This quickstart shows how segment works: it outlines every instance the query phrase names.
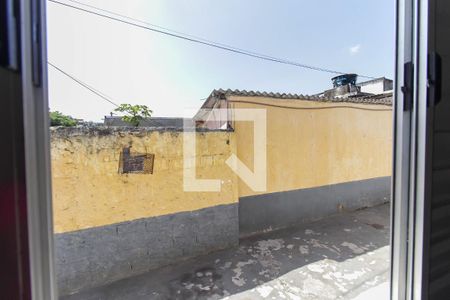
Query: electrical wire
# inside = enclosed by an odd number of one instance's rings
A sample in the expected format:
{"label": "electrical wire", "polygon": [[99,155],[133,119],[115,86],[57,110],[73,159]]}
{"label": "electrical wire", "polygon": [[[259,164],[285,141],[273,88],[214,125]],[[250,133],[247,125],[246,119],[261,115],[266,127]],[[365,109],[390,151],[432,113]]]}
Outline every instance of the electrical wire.
{"label": "electrical wire", "polygon": [[[228,102],[233,103],[242,103],[251,104],[270,107],[282,108],[286,109],[303,110],[316,110],[337,109],[343,109],[341,108],[353,109],[371,111],[391,111],[393,110],[388,108],[384,109],[380,108],[381,109],[373,108],[368,108],[353,106],[345,105],[339,106],[335,105],[335,106],[313,107],[302,107],[288,106],[272,104],[256,102],[255,101],[237,100],[228,100]],[[363,104],[370,104],[372,103],[360,103]],[[321,102],[317,101],[317,102],[322,103],[327,103],[325,102]],[[374,105],[380,105],[378,104],[372,104]],[[301,100],[303,99],[298,99]],[[359,103],[354,103],[357,104]]]}
{"label": "electrical wire", "polygon": [[119,105],[110,99],[112,98],[108,96],[89,85],[69,74],[60,68],[50,62],[46,62],[56,70],[63,74],[77,83],[81,86],[87,89],[101,98],[116,107],[119,107]]}
{"label": "electrical wire", "polygon": [[[263,103],[256,102],[252,101],[240,100],[238,101],[228,100],[228,102],[233,103],[242,103],[253,104],[263,106],[274,107],[279,108],[301,110],[312,110],[335,109],[339,109],[343,108],[363,110],[372,111],[390,111],[393,109],[382,109],[366,108],[346,105],[344,106],[337,106],[315,107],[300,107],[279,105]],[[117,107],[120,106],[110,99],[111,97],[108,96],[66,72],[49,61],[48,64],[58,71],[74,81],[83,87],[87,89],[109,103]],[[204,98],[203,100],[208,98]]]}
{"label": "electrical wire", "polygon": [[[189,34],[158,25],[139,19],[131,17],[121,14],[108,10],[104,9],[75,0],[65,0],[65,1],[74,3],[97,10],[105,12],[112,15],[131,20],[151,26],[171,32],[177,34],[185,36],[205,42],[221,46],[228,48],[245,52],[259,56],[290,63],[295,64],[300,64],[295,62],[284,59],[282,59],[267,55],[248,50],[210,40],[194,35]],[[346,74],[343,72],[335,71],[329,70],[337,74]],[[362,77],[370,78],[374,79],[375,77],[360,75]],[[306,65],[301,64],[305,67]]]}
{"label": "electrical wire", "polygon": [[[111,97],[110,97],[84,82],[70,74],[66,72],[54,64],[50,62],[47,62],[50,66],[61,73],[74,81],[91,92],[100,97],[104,100],[113,105],[116,107],[120,106],[112,100],[111,101]],[[202,98],[203,101],[207,99],[208,98]]]}
{"label": "electrical wire", "polygon": [[[266,55],[219,43],[200,38],[194,36],[171,30],[167,28],[153,24],[137,19],[103,9],[74,0],[66,0],[68,1],[89,7],[106,13],[142,23],[143,24],[137,24],[133,22],[117,18],[69,4],[54,0],[47,0],[50,2],[87,13],[119,22],[129,25],[180,39],[204,45],[239,54],[259,59],[308,69],[316,71],[325,72],[339,75],[346,74],[346,72],[342,72],[330,69],[304,64],[297,62]],[[364,75],[357,75],[361,77],[371,79],[375,79],[375,77]],[[158,29],[153,28],[149,26],[157,27]]]}

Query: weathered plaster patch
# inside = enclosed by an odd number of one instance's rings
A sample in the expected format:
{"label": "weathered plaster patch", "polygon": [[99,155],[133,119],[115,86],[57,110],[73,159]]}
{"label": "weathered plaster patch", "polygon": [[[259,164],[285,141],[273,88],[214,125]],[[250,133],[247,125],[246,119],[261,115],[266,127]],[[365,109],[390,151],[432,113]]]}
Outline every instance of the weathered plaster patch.
{"label": "weathered plaster patch", "polygon": [[315,248],[320,248],[328,250],[333,253],[334,253],[339,256],[340,254],[339,248],[338,250],[334,249],[331,247],[325,244],[320,242],[319,240],[315,239],[311,239],[307,242],[309,243]]}
{"label": "weathered plaster patch", "polygon": [[197,272],[196,275],[198,277],[203,277],[203,273],[201,272]]}
{"label": "weathered plaster patch", "polygon": [[232,282],[236,285],[242,287],[246,282],[246,280],[245,279],[241,277],[243,273],[243,272],[242,268],[247,265],[250,265],[256,263],[256,261],[251,259],[247,260],[249,261],[242,262],[238,262],[233,270],[235,274],[232,278]]}
{"label": "weathered plaster patch", "polygon": [[301,245],[300,247],[299,245],[299,250],[302,255],[306,255],[309,254],[309,247],[306,245]]}
{"label": "weathered plaster patch", "polygon": [[274,251],[280,250],[280,249],[284,247],[284,240],[280,239],[270,239],[266,240],[262,240],[257,242],[257,249],[261,251],[261,252]]}
{"label": "weathered plaster patch", "polygon": [[313,272],[319,273],[323,273],[325,270],[325,266],[319,263],[314,263],[316,264],[311,264],[307,266],[308,269]]}
{"label": "weathered plaster patch", "polygon": [[231,267],[232,263],[233,262],[225,262],[225,264],[220,268],[223,270],[229,269]]}
{"label": "weathered plaster patch", "polygon": [[269,286],[263,286],[256,288],[256,290],[260,295],[260,296],[264,298],[268,297],[273,290],[273,288]]}
{"label": "weathered plaster patch", "polygon": [[306,235],[320,235],[320,233],[317,233],[310,229],[306,229],[305,232]]}
{"label": "weathered plaster patch", "polygon": [[289,292],[287,292],[287,294],[291,300],[300,300],[302,299],[298,296]]}
{"label": "weathered plaster patch", "polygon": [[320,280],[310,277],[303,281],[303,283],[302,294],[311,295],[313,295],[319,298],[324,299],[335,299],[335,294],[334,290],[327,286]]}
{"label": "weathered plaster patch", "polygon": [[356,271],[348,273],[344,273],[336,272],[339,273],[339,276],[336,273],[336,277],[339,278],[339,277],[345,279],[345,280],[352,281],[357,279],[363,276],[367,272],[360,270],[362,271]]}
{"label": "weathered plaster patch", "polygon": [[347,242],[343,242],[341,245],[345,247],[347,247],[355,254],[360,254],[364,253],[365,249],[356,245],[356,244],[351,243]]}

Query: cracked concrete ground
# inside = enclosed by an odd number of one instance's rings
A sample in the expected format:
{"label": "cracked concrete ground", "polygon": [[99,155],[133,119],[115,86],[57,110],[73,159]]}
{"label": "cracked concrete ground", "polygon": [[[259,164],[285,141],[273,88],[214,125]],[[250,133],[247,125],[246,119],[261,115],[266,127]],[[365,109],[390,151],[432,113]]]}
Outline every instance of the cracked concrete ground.
{"label": "cracked concrete ground", "polygon": [[388,299],[389,253],[389,203],[379,206],[333,216],[311,223],[300,225],[294,228],[267,233],[263,235],[242,240],[238,249],[224,250],[152,271],[142,275],[130,278],[64,298],[64,300],[165,299],[324,299],[367,299],[372,294],[378,300]]}

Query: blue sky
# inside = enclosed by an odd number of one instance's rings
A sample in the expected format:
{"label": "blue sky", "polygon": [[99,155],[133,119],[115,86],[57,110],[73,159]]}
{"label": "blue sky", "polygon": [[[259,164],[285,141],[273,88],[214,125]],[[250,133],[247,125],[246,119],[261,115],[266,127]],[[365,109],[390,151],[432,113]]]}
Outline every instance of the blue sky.
{"label": "blue sky", "polygon": [[[192,43],[107,20],[48,2],[48,50],[49,61],[111,97],[118,103],[145,104],[153,110],[155,116],[182,116],[185,109],[198,108],[214,88],[226,88],[308,94],[318,93],[331,87],[330,74],[255,59]],[[395,1],[391,0],[318,0],[314,1],[298,0],[273,1],[265,0],[192,1],[158,0],[134,0],[130,1],[110,0],[79,0],[79,1],[175,30],[253,51],[321,67],[379,77],[384,76],[392,78],[394,69]],[[99,121],[113,110],[113,106],[50,68],[49,73],[50,108],[87,120]]]}

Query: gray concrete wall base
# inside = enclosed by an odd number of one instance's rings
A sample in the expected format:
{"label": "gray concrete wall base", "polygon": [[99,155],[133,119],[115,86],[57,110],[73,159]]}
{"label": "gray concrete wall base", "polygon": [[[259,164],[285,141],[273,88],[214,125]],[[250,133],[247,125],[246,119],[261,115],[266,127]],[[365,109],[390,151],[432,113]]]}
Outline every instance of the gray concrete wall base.
{"label": "gray concrete wall base", "polygon": [[390,177],[377,178],[319,187],[245,197],[241,198],[239,204],[223,205],[198,210],[142,219],[55,235],[57,278],[60,295],[66,295],[143,273],[162,266],[175,263],[180,260],[200,255],[217,250],[237,246],[240,238],[267,231],[284,228],[331,215],[344,210],[355,210],[360,208],[374,206],[390,200]]}
{"label": "gray concrete wall base", "polygon": [[60,295],[65,295],[143,273],[151,269],[174,263],[178,260],[196,256],[216,250],[237,246],[239,237],[238,226],[238,208],[237,204],[212,207],[190,212],[185,212],[137,220],[67,233],[55,234],[57,278]]}
{"label": "gray concrete wall base", "polygon": [[244,237],[272,230],[284,228],[300,223],[322,218],[339,212],[343,210],[354,210],[365,207],[369,207],[386,202],[390,200],[390,195],[391,177],[382,177],[370,179],[343,183],[318,187],[244,197],[240,198],[239,205],[239,223],[240,236]]}

